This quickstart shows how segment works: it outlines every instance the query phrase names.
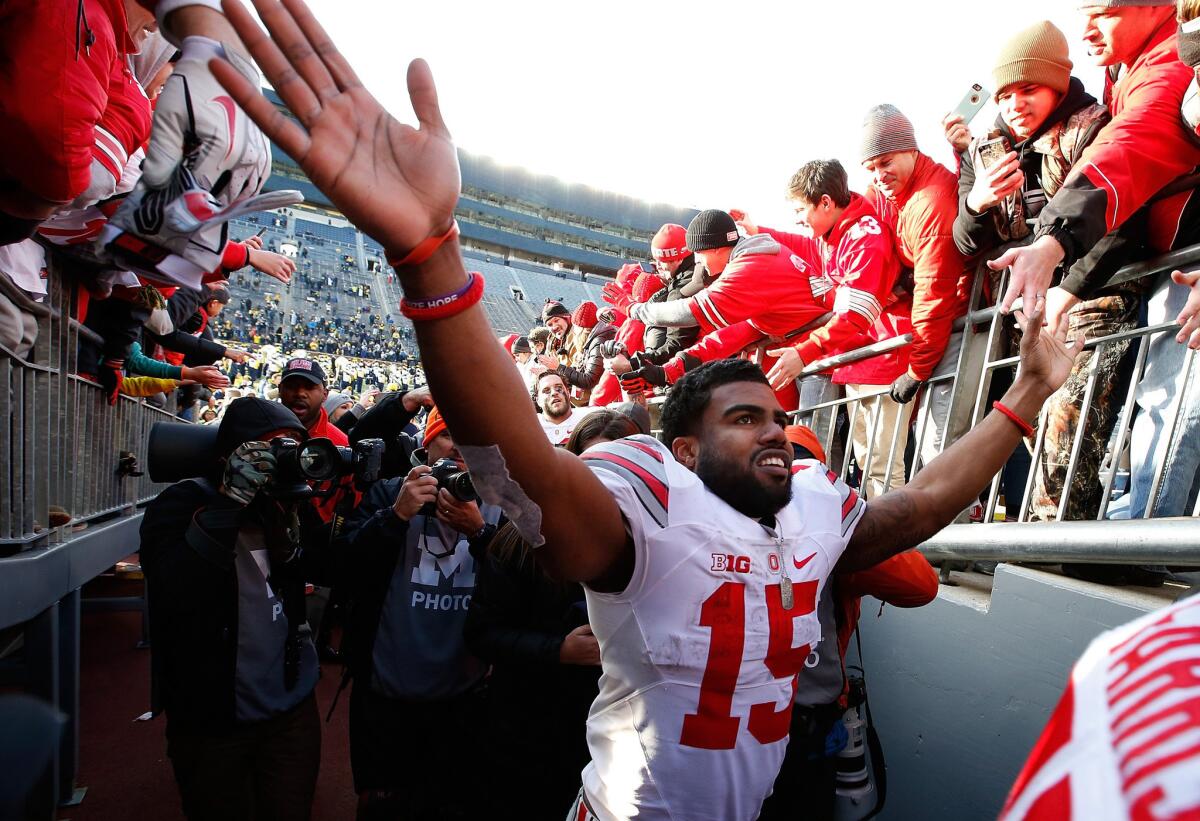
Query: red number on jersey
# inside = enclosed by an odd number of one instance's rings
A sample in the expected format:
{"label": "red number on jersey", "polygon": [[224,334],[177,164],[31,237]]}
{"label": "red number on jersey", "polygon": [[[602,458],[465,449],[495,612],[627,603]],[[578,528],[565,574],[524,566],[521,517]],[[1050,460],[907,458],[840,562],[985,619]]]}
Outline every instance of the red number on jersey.
{"label": "red number on jersey", "polygon": [[[744,644],[745,618],[744,583],[724,582],[701,606],[700,624],[711,629],[711,640],[696,713],[685,715],[680,741],[685,746],[716,750],[731,749],[735,746],[740,719],[731,715],[733,695],[741,667]],[[796,677],[810,652],[809,645],[792,648],[794,618],[814,612],[818,582],[813,580],[794,584],[795,603],[791,610],[784,610],[779,583],[765,588],[769,620],[768,650],[764,663],[775,678]],[[792,704],[790,698],[784,709],[776,711],[774,703],[766,702],[752,705],[748,725],[749,732],[761,743],[773,743],[785,737],[789,730]]]}
{"label": "red number on jersey", "polygon": [[686,746],[708,749],[730,749],[734,747],[740,720],[731,715],[732,699],[740,669],[744,645],[745,619],[744,583],[725,582],[704,602],[701,609],[700,624],[711,629],[711,640],[706,666],[702,678],[700,696],[696,714],[685,714],[680,743]]}

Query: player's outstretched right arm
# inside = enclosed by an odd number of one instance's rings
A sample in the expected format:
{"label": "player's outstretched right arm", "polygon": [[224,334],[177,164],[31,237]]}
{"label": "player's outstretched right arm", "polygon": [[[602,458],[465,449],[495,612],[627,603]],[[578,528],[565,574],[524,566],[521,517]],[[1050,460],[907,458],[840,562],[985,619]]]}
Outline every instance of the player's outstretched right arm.
{"label": "player's outstretched right arm", "polygon": [[[255,6],[271,35],[264,33],[239,1],[225,0],[226,15],[269,80],[300,123],[285,118],[234,68],[214,60],[213,72],[243,108],[353,223],[384,245],[390,259],[402,259],[425,240],[448,233],[461,186],[456,151],[441,114],[430,69],[422,59],[408,66],[408,88],[419,129],[394,120],[365,88],[302,0],[255,0]],[[567,579],[620,586],[632,553],[616,501],[576,456],[551,447],[537,421],[520,375],[498,343],[482,308],[477,305],[446,319],[416,323],[418,342],[433,394],[458,446],[498,446],[506,469],[522,495],[540,509],[546,546],[537,553],[549,571]],[[457,292],[468,282],[456,240],[445,241],[424,264],[397,268],[407,298],[425,300]]]}
{"label": "player's outstretched right arm", "polygon": [[[919,545],[951,522],[977,496],[1003,466],[1021,440],[1022,429],[996,409],[969,432],[926,466],[910,483],[870,501],[838,566],[843,571],[869,568],[899,552]],[[1065,326],[1057,336],[1044,331],[1045,299],[1040,297],[1027,318],[1020,312],[1016,313],[1023,332],[1020,348],[1021,369],[1000,403],[1021,419],[1035,419],[1046,399],[1066,381],[1082,348],[1082,338],[1067,344]]]}

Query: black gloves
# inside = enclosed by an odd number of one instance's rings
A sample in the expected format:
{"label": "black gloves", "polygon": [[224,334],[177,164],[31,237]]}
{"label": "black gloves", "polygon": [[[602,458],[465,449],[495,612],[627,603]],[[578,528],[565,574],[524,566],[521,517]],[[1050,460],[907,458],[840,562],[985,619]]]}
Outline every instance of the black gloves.
{"label": "black gloves", "polygon": [[648,385],[656,387],[664,387],[668,385],[667,377],[663,367],[655,364],[645,363],[639,368],[630,372],[628,376],[640,378]]}
{"label": "black gloves", "polygon": [[893,400],[900,404],[905,404],[912,400],[924,382],[913,378],[906,373],[896,379],[892,384],[890,388],[890,395]]}

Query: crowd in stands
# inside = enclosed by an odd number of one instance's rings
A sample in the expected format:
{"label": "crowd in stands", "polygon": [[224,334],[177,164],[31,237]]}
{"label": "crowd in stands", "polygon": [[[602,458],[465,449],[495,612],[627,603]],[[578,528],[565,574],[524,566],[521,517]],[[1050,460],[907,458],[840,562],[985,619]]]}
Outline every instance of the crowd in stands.
{"label": "crowd in stands", "polygon": [[[73,50],[102,76],[83,140],[49,152],[51,125],[0,93],[0,112],[11,123],[0,159],[0,336],[7,355],[30,357],[47,288],[47,248],[83,270],[78,371],[108,396],[168,397],[183,419],[216,425],[219,463],[204,480],[172,484],[146,511],[140,548],[149,586],[156,706],[167,713],[171,760],[189,818],[230,817],[259,801],[298,819],[312,803],[321,736],[313,694],[320,662],[344,661],[355,683],[349,700],[351,764],[362,818],[465,818],[494,806],[524,808],[532,818],[562,817],[589,760],[584,721],[598,690],[600,650],[580,584],[550,578],[512,511],[459,492],[467,464],[425,383],[410,324],[374,310],[371,284],[350,281],[351,258],[326,270],[267,247],[259,236],[229,240],[226,211],[279,207],[287,197],[261,195],[262,157],[228,168],[163,163],[169,131],[151,130],[152,101],[208,77],[205,59],[220,42],[184,45],[137,2],[83,0],[87,47]],[[1200,35],[1162,2],[1111,2],[1087,11],[1087,40],[1110,71],[1102,99],[1094,99],[1073,75],[1066,37],[1049,22],[1035,23],[1006,42],[993,67],[997,122],[972,128],[970,111],[948,115],[943,124],[957,164],[947,169],[923,151],[901,106],[878,104],[863,119],[861,144],[846,151],[872,178],[858,193],[838,159],[808,159],[786,183],[797,225],[767,227],[741,209],[704,209],[687,225],[664,224],[645,250],[652,263],[629,262],[602,290],[603,301],[545,301],[538,326],[501,337],[551,443],[576,453],[652,432],[660,423],[654,401],[712,362],[750,370],[809,425],[787,428],[792,475],[827,461],[825,441],[851,458],[850,485],[829,474],[844,520],[905,482],[945,447],[950,384],[930,381],[957,368],[968,302],[978,275],[988,304],[1046,314],[1047,332],[1097,338],[1179,321],[1152,339],[1131,394],[1131,342],[1123,337],[1082,355],[1023,448],[1042,448],[1032,491],[1033,519],[1095,519],[1101,509],[1101,468],[1125,395],[1136,403],[1125,517],[1191,515],[1200,474],[1200,381],[1186,351],[1200,348],[1200,272],[1111,282],[1121,266],[1200,242],[1198,111],[1193,110]],[[853,705],[842,662],[862,594],[917,607],[936,596],[936,574],[920,555],[906,552],[869,569],[837,576],[819,627],[826,665],[797,679],[794,714],[770,725],[794,740],[763,818],[833,816],[835,754],[848,744],[842,717]],[[265,441],[281,435],[359,449],[383,439],[382,469],[312,479],[313,494],[284,495],[280,450]],[[147,211],[167,187],[209,198],[196,229],[146,230]],[[342,603],[308,631],[303,590],[312,583],[333,588]],[[905,334],[912,344],[814,373],[813,363]],[[41,10],[0,13],[0,43],[13,48]],[[1099,581],[1163,581],[1167,567],[1074,572]],[[626,443],[621,470],[637,473],[662,452],[636,438]],[[350,247],[354,229],[326,226],[308,238]],[[929,430],[907,447],[920,401],[931,407]],[[1003,344],[1015,357],[1021,334],[1008,318]],[[836,414],[811,407],[850,399],[841,429]],[[69,71],[32,59],[28,71]],[[1181,17],[1200,17],[1194,3],[1181,1]],[[1000,374],[992,391],[998,399],[1012,378]],[[287,287],[265,293],[263,275]],[[576,818],[594,818],[581,796]],[[464,772],[487,783],[464,788]]]}

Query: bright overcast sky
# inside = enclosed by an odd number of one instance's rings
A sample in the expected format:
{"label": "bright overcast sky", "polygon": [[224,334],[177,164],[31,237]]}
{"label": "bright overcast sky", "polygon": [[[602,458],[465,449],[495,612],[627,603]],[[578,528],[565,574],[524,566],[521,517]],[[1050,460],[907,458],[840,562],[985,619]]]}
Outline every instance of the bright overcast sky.
{"label": "bright overcast sky", "polygon": [[[791,173],[806,160],[837,156],[846,166],[856,189],[865,185],[857,154],[862,115],[875,103],[892,102],[914,121],[920,147],[942,162],[951,161],[939,121],[976,81],[991,89],[990,68],[1000,46],[1013,32],[1048,15],[1066,33],[1079,78],[1099,97],[1101,72],[1090,64],[1080,41],[1081,19],[1070,2],[1010,0],[1002,4],[964,2],[911,3],[900,1],[754,3],[739,7],[732,3],[607,0],[603,2],[525,2],[387,3],[376,0],[309,0],[313,8],[370,89],[400,118],[413,122],[404,83],[406,65],[413,56],[425,57],[433,68],[446,121],[460,147],[505,163],[641,198],[692,207],[743,207],[764,224],[788,218],[781,194]],[[977,132],[993,119],[996,109],[990,104],[973,123]]]}

